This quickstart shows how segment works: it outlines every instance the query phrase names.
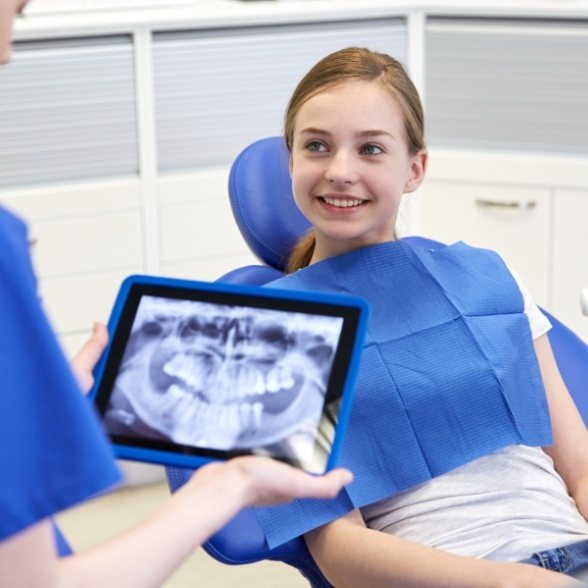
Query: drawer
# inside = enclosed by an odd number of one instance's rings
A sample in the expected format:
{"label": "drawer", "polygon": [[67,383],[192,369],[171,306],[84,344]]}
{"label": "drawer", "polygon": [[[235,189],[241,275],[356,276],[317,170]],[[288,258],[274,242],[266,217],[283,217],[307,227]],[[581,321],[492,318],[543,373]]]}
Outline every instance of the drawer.
{"label": "drawer", "polygon": [[115,180],[50,186],[46,185],[41,187],[6,191],[0,191],[0,201],[17,214],[28,221],[56,219],[93,214],[103,214],[109,212],[119,212],[133,209],[138,211],[142,204],[141,186],[138,179],[130,178],[120,178]]}
{"label": "drawer", "polygon": [[460,240],[473,245],[496,250],[504,259],[522,278],[537,303],[549,307],[551,302],[549,289],[551,222],[551,197],[549,189],[520,186],[431,181],[424,186],[422,212],[423,232],[426,236],[448,243]]}
{"label": "drawer", "polygon": [[143,265],[143,234],[141,213],[136,211],[35,221],[30,224],[30,236],[34,243],[32,252],[36,270],[40,277],[51,277],[108,270],[115,268]]}
{"label": "drawer", "polygon": [[123,279],[128,275],[134,273],[140,273],[144,270],[139,264],[122,269],[98,273],[63,277],[47,278],[40,280],[40,293],[43,305],[53,324],[53,329],[63,335],[81,333],[87,334],[96,320],[107,322],[117,293]]}
{"label": "drawer", "polygon": [[164,264],[171,261],[195,258],[219,257],[225,255],[234,255],[248,252],[248,248],[241,235],[234,220],[227,196],[222,198],[202,199],[188,203],[169,205],[160,208],[161,244],[162,260]]}

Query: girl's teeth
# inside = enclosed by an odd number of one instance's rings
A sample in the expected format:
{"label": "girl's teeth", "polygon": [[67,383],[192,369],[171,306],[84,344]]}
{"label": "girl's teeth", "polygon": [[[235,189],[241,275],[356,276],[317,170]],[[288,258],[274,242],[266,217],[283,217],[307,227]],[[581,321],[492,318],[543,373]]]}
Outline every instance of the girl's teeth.
{"label": "girl's teeth", "polygon": [[349,207],[353,207],[361,205],[363,201],[361,200],[352,200],[350,199],[346,200],[338,199],[324,198],[324,201],[328,204],[332,206],[344,208]]}

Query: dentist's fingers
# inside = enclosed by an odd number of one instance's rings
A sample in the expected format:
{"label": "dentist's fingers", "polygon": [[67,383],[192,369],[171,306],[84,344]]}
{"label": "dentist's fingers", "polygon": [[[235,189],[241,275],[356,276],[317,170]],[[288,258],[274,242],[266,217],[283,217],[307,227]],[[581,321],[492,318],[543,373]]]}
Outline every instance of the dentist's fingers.
{"label": "dentist's fingers", "polygon": [[89,392],[94,383],[93,370],[98,361],[103,353],[108,341],[108,333],[106,327],[103,323],[96,322],[90,337],[70,362],[70,366],[80,386],[81,390],[85,393]]}

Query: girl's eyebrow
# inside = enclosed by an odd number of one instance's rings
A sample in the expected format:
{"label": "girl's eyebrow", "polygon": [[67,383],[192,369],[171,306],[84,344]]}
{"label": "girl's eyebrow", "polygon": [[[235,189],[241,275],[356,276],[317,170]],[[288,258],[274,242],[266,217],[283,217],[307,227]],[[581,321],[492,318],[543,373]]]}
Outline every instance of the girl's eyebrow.
{"label": "girl's eyebrow", "polygon": [[300,130],[301,134],[323,135],[329,136],[332,134],[331,133],[325,130],[319,128],[311,127],[307,127],[307,128]]}
{"label": "girl's eyebrow", "polygon": [[358,133],[357,136],[362,137],[368,137],[387,136],[394,139],[394,135],[387,131],[378,129],[373,129],[375,130],[365,130]]}
{"label": "girl's eyebrow", "polygon": [[[394,135],[389,132],[382,129],[368,129],[356,133],[356,136],[361,138],[368,137],[374,137],[387,136],[393,139],[395,138]],[[331,133],[329,131],[318,128],[313,127],[309,127],[301,130],[301,134],[322,135],[327,136],[331,136]]]}

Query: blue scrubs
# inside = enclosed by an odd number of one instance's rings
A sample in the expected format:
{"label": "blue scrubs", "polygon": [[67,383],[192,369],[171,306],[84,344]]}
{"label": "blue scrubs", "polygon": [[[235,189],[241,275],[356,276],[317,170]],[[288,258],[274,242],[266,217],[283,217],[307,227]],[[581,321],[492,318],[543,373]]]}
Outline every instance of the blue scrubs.
{"label": "blue scrubs", "polygon": [[0,207],[0,467],[2,483],[0,487],[0,541],[57,512],[104,490],[119,480],[119,473],[113,461],[111,450],[87,401],[81,393],[39,303],[36,290],[36,282],[28,253],[27,232],[23,222]]}

